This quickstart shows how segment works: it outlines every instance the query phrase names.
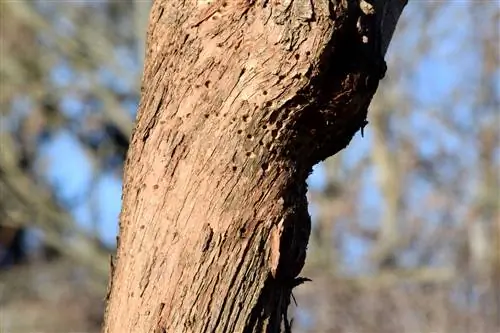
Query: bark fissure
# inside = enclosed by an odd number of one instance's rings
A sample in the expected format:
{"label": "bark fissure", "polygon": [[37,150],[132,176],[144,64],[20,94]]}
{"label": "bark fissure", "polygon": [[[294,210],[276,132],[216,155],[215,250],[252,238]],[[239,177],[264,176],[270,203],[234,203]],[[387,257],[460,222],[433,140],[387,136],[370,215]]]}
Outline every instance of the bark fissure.
{"label": "bark fissure", "polygon": [[[233,297],[237,295],[237,290],[235,290],[234,286],[237,282],[242,283],[245,278],[244,274],[241,274],[242,272],[241,268],[247,263],[247,268],[251,262],[246,262],[252,243],[253,238],[250,238],[244,246],[243,250],[238,263],[237,264],[236,269],[228,286],[226,294],[229,295],[232,293],[235,295],[232,297],[225,298],[222,304],[222,309],[219,314],[215,322],[214,328],[221,327],[218,325],[224,325],[227,327],[231,322],[234,326],[237,323],[232,321],[227,318],[232,315],[232,311],[234,307],[234,303],[238,300]],[[227,302],[229,304],[229,309],[225,312]],[[223,315],[225,315],[224,321],[221,321]],[[231,265],[235,264],[231,262],[227,263]],[[238,275],[242,275],[238,280]],[[226,330],[226,328],[223,329]]]}

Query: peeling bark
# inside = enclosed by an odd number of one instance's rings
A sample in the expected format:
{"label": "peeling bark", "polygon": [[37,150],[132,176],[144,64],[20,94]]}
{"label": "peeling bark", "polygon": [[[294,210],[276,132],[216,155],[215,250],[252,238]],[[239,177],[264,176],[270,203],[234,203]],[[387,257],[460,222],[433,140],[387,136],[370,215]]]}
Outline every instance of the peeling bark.
{"label": "peeling bark", "polygon": [[298,276],[304,264],[310,226],[306,195],[306,179],[313,165],[345,148],[355,133],[366,124],[367,108],[385,70],[384,55],[405,1],[366,1],[290,0],[178,1],[156,0],[151,12],[140,106],[125,168],[123,203],[117,259],[110,289],[104,332],[277,332],[290,330],[286,314],[293,288],[306,280]]}

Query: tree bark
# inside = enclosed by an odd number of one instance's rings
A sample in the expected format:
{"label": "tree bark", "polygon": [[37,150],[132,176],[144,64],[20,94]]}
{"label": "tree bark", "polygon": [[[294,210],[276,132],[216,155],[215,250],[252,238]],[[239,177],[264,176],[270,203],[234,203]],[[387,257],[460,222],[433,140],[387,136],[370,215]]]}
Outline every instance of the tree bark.
{"label": "tree bark", "polygon": [[365,126],[368,105],[385,71],[384,55],[406,0],[355,1],[351,0],[242,0],[188,1],[156,0],[151,11],[140,105],[125,167],[123,197],[116,267],[111,279],[104,332],[277,332],[290,330],[286,314],[293,288],[305,280],[298,276],[304,264],[310,226],[306,195],[306,179],[313,165],[347,146],[354,134]]}

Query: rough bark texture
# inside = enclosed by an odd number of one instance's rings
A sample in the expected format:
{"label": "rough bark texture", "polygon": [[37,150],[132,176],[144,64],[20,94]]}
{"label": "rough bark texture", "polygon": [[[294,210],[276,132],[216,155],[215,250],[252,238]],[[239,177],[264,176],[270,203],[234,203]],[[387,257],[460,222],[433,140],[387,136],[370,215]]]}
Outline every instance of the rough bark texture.
{"label": "rough bark texture", "polygon": [[133,332],[277,332],[287,328],[286,311],[290,302],[292,288],[302,281],[298,276],[303,266],[310,229],[305,181],[313,165],[344,148],[356,132],[366,124],[367,108],[385,70],[384,54],[406,0],[380,1],[371,5],[366,1],[290,0],[241,0],[189,1],[155,0],[150,18],[141,102],[126,164],[117,262],[109,289],[109,300],[104,331],[110,333]]}

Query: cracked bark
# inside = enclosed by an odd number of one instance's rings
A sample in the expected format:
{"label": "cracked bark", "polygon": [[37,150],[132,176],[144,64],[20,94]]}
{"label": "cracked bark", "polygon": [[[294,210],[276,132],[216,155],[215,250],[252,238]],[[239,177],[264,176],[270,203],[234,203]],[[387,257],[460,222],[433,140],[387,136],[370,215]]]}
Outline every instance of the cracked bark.
{"label": "cracked bark", "polygon": [[347,146],[354,134],[365,125],[367,108],[385,70],[383,56],[406,1],[322,1],[314,0],[254,1],[250,0],[199,2],[156,0],[153,5],[147,39],[146,57],[139,110],[125,167],[123,203],[116,265],[110,286],[104,332],[277,332],[290,329],[286,315],[293,288],[305,280],[297,278],[303,266],[310,229],[305,181],[313,165]]}

